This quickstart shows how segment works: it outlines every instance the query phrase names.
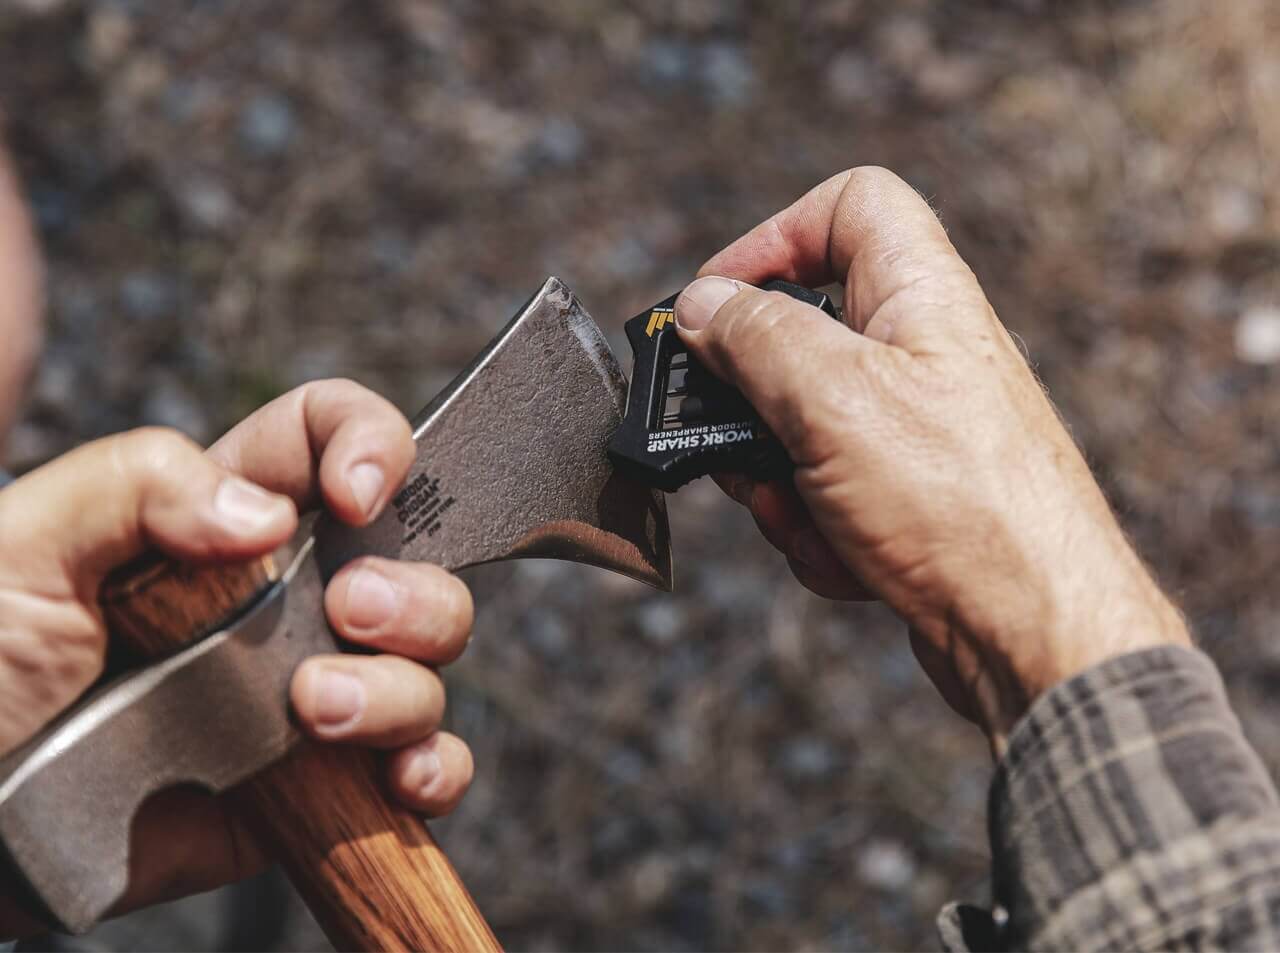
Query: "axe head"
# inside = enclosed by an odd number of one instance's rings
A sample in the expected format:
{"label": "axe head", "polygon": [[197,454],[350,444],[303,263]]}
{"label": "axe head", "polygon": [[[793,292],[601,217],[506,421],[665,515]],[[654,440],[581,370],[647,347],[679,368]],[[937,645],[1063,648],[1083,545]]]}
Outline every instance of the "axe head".
{"label": "axe head", "polygon": [[670,540],[663,494],[615,472],[605,448],[622,421],[628,385],[603,335],[573,293],[560,280],[550,277],[493,341],[413,422],[418,455],[404,486],[383,515],[369,527],[354,529],[324,520],[315,531],[317,560],[326,576],[357,555],[368,554],[434,562],[451,569],[508,558],[551,557],[603,567],[670,591],[672,580]]}

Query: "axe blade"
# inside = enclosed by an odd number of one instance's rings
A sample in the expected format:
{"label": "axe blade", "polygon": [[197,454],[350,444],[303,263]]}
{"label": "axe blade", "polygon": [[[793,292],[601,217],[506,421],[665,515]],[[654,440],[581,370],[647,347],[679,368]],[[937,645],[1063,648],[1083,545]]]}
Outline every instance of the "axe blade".
{"label": "axe blade", "polygon": [[610,569],[668,591],[672,585],[670,538],[663,494],[616,473],[606,453],[607,443],[622,421],[628,384],[601,331],[568,287],[553,276],[477,357],[413,422],[418,454],[403,489],[374,525],[356,530],[326,519],[316,529],[316,557],[326,577],[350,559],[365,554],[434,562],[452,569],[509,558],[542,557],[564,559]]}

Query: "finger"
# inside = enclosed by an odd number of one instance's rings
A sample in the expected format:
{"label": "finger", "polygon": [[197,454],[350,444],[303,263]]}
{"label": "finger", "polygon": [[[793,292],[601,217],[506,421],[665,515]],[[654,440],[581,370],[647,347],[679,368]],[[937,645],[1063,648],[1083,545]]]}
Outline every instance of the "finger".
{"label": "finger", "polygon": [[748,505],[754,481],[740,474],[728,473],[715,473],[711,474],[713,480],[722,490],[727,495],[736,502],[744,506]]}
{"label": "finger", "polygon": [[332,512],[349,525],[364,525],[378,515],[397,486],[403,482],[415,454],[411,431],[405,417],[388,401],[350,380],[325,380],[308,383],[267,404],[218,440],[208,452],[214,459],[256,483],[291,497],[300,507],[309,508],[322,498]]}
{"label": "finger", "polygon": [[134,822],[130,842],[130,872],[128,890],[111,911],[116,915],[140,907],[205,891],[249,877],[266,869],[270,861],[228,798],[215,798],[205,791],[189,787],[168,788],[145,801]]}
{"label": "finger", "polygon": [[815,287],[844,279],[848,267],[838,268],[827,254],[835,215],[846,185],[855,170],[846,170],[824,181],[791,205],[757,225],[707,261],[698,271],[698,277],[721,275],[738,279],[751,284],[760,284],[769,279],[782,279],[809,287]]}
{"label": "finger", "polygon": [[780,482],[754,483],[747,505],[766,539],[787,557],[788,563],[798,581],[817,594],[827,598],[849,601],[869,601],[877,598],[845,565],[818,530],[792,484]]}
{"label": "finger", "polygon": [[946,703],[962,717],[979,725],[983,724],[971,690],[972,686],[964,684],[959,677],[957,669],[957,654],[962,651],[953,637],[946,650],[912,626],[908,628],[909,643],[913,653],[925,674],[935,684]]}
{"label": "finger", "polygon": [[438,728],[445,708],[445,689],[442,681],[435,671],[399,656],[321,655],[303,661],[291,681],[290,698],[300,723],[311,735],[324,740],[358,743],[379,747],[397,747],[426,737]]}
{"label": "finger", "polygon": [[441,816],[452,811],[466,792],[474,775],[473,759],[469,748],[459,737],[446,732],[438,732],[416,744],[398,751],[391,757],[388,770],[391,787],[397,798],[411,809],[432,816]]}
{"label": "finger", "polygon": [[435,664],[450,663],[462,653],[469,639],[474,612],[470,591],[460,579],[437,566],[366,557],[349,563],[332,578],[325,593],[326,613],[337,634],[361,645]]}
{"label": "finger", "polygon": [[50,580],[69,577],[65,567],[74,567],[73,582],[96,587],[102,575],[151,546],[187,561],[247,559],[268,552],[287,540],[296,527],[296,512],[291,500],[266,491],[233,474],[205,456],[197,445],[173,431],[148,427],[84,445],[19,480],[0,495],[0,521],[7,543],[25,554],[22,560],[0,568],[0,573],[20,573],[47,586]]}
{"label": "finger", "polygon": [[982,332],[984,324],[994,318],[971,271],[957,253],[933,210],[915,190],[893,173],[878,167],[859,167],[830,178],[707,261],[698,275],[724,275],[754,284],[777,276],[813,287],[837,280],[845,283],[845,321],[872,338],[916,351],[929,346],[922,324],[965,335]]}
{"label": "finger", "polygon": [[800,584],[818,596],[835,601],[858,602],[877,601],[877,597],[858,580],[845,570],[828,572],[816,569],[801,562],[793,556],[788,556],[787,560],[790,570]]}
{"label": "finger", "polygon": [[785,446],[796,465],[806,465],[825,451],[817,442],[831,424],[859,411],[858,399],[893,363],[907,357],[901,352],[865,338],[829,318],[818,309],[778,292],[766,292],[731,279],[709,276],[692,282],[677,299],[675,310],[679,335],[692,354],[721,378],[738,387]]}

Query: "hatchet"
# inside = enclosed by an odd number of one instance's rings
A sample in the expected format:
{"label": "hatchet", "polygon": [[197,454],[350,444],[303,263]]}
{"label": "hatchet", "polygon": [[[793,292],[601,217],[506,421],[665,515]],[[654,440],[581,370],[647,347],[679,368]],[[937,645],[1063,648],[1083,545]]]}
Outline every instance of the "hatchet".
{"label": "hatchet", "polygon": [[458,377],[414,421],[417,460],[386,512],[370,526],[355,530],[323,515],[272,559],[238,567],[194,568],[155,560],[111,580],[101,598],[113,636],[152,660],[93,692],[28,744],[0,761],[0,835],[9,859],[51,919],[66,930],[83,931],[109,911],[128,885],[131,821],[148,796],[178,784],[194,784],[216,793],[228,791],[287,871],[337,948],[495,950],[497,942],[455,873],[419,818],[384,797],[371,755],[359,749],[313,744],[301,736],[288,716],[288,684],[297,665],[310,655],[338,650],[323,613],[323,585],[342,564],[361,554],[435,562],[450,569],[517,557],[554,557],[604,567],[669,590],[671,582],[669,537],[663,494],[615,472],[604,447],[622,419],[627,385],[605,339],[568,287],[552,277]]}

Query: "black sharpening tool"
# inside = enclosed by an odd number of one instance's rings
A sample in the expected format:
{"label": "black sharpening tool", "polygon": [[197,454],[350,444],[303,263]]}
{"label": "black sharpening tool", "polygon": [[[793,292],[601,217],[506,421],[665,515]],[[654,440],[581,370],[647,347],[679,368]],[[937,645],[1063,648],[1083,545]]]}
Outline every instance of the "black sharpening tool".
{"label": "black sharpening tool", "polygon": [[[647,485],[671,492],[700,476],[719,472],[744,474],[760,481],[788,475],[793,465],[784,450],[740,392],[714,376],[689,353],[677,335],[674,320],[675,293],[625,323],[625,330],[633,352],[633,366],[624,419],[607,447],[616,469]],[[784,281],[771,281],[761,286],[763,290],[781,292],[839,318],[839,312],[828,295]]]}

